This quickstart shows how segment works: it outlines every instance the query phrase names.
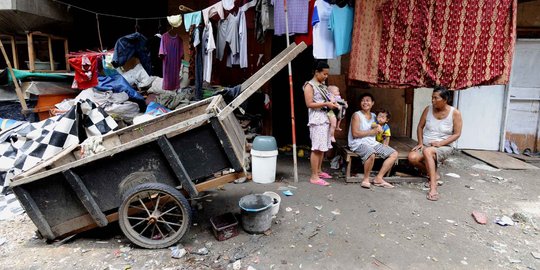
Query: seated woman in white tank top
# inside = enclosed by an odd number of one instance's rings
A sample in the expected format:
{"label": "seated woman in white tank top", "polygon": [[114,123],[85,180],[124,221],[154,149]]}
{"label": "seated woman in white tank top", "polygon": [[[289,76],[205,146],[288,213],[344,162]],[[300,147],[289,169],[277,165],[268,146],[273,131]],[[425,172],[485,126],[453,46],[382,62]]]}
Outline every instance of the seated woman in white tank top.
{"label": "seated woman in white tank top", "polygon": [[430,189],[427,196],[428,200],[435,201],[439,199],[439,195],[437,191],[437,182],[440,176],[437,172],[437,164],[441,162],[454,152],[455,142],[461,135],[462,125],[462,120],[461,113],[456,109],[448,104],[448,100],[450,96],[450,92],[445,87],[436,87],[433,92],[432,97],[432,104],[426,107],[424,110],[417,128],[418,141],[418,145],[412,149],[408,156],[409,163],[416,167],[421,171],[429,176]]}

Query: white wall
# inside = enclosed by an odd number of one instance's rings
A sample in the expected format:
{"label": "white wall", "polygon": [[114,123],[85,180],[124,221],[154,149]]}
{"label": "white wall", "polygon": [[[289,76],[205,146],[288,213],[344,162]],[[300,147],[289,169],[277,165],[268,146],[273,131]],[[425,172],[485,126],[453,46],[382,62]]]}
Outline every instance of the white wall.
{"label": "white wall", "polygon": [[433,88],[418,88],[414,90],[413,113],[412,127],[411,138],[417,141],[417,134],[416,130],[423,111],[425,107],[431,104],[431,99]]}
{"label": "white wall", "polygon": [[505,92],[505,85],[486,86],[474,87],[464,90],[457,91],[457,107],[461,112],[463,120],[463,125],[461,137],[457,142],[457,148],[464,149],[493,150],[499,150],[501,136],[502,124],[504,114]]}

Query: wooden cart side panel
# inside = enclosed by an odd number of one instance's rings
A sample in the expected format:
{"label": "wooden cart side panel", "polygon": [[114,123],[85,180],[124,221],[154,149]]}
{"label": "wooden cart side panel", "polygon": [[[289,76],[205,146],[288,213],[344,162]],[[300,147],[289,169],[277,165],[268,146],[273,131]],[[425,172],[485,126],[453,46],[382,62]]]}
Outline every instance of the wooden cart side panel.
{"label": "wooden cart side panel", "polygon": [[[220,121],[221,126],[226,132],[232,143],[232,145],[237,157],[241,161],[242,167],[244,164],[244,160],[246,143],[246,139],[245,134],[241,127],[237,118],[233,114],[229,114],[227,117]],[[222,98],[219,103],[215,104],[216,112],[220,111],[227,106],[227,105]]]}
{"label": "wooden cart side panel", "polygon": [[[206,99],[186,106],[175,110],[165,114],[158,116],[155,118],[148,121],[133,125],[125,127],[114,132],[110,134],[104,135],[104,140],[110,136],[117,136],[134,131],[134,130],[143,129],[147,126],[155,124],[161,122],[166,122],[170,124],[172,120],[174,122],[180,122],[175,120],[179,119],[175,119],[183,115],[187,112],[192,110],[196,110],[200,107],[206,108],[209,103],[213,100],[211,99]],[[169,119],[173,118],[173,120]]]}
{"label": "wooden cart side panel", "polygon": [[157,132],[145,136],[121,145],[103,152],[98,153],[92,156],[69,163],[22,179],[11,183],[10,186],[16,186],[21,185],[40,179],[45,178],[56,173],[92,162],[96,160],[101,159],[108,156],[112,156],[119,153],[138,146],[155,140],[162,135],[167,135],[172,133],[179,134],[196,128],[207,123],[207,121],[213,116],[209,114],[204,114],[182,122],[174,124]]}
{"label": "wooden cart side panel", "polygon": [[242,165],[243,163],[243,156],[238,155],[235,151],[233,145],[234,141],[231,138],[232,134],[226,131],[226,130],[222,124],[217,118],[213,118],[211,121],[212,126],[217,135],[224,150],[227,156],[231,163],[232,168],[236,171],[243,171],[244,169]]}
{"label": "wooden cart side panel", "polygon": [[142,123],[137,127],[124,131],[118,135],[121,143],[126,143],[163,129],[172,125],[172,124],[182,122],[200,115],[206,114],[206,106],[199,106],[190,110],[184,111],[181,113],[173,113],[170,117],[157,119],[158,120]]}
{"label": "wooden cart side panel", "polygon": [[[92,229],[97,227],[96,223],[94,222],[89,214],[87,214],[82,216],[66,221],[51,228],[52,231],[55,237],[63,237]],[[204,182],[196,185],[196,189],[200,192],[221,186],[231,182],[242,177],[245,177],[245,173],[242,172],[238,173],[233,173],[221,176]],[[114,212],[106,216],[108,222],[110,223],[114,222],[118,220],[118,212]]]}

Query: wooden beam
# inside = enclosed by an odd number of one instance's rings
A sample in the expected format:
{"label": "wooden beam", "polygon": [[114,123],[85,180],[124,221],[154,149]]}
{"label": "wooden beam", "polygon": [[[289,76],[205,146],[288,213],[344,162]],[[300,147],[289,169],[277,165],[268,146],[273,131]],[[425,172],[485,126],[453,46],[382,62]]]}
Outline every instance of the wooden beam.
{"label": "wooden beam", "polygon": [[12,36],[10,37],[11,41],[11,47],[12,51],[13,65],[15,69],[19,69],[19,65],[17,52],[15,38]]}
{"label": "wooden beam", "polygon": [[23,187],[14,187],[13,190],[21,204],[29,208],[24,207],[27,214],[32,220],[42,235],[49,239],[54,239],[55,236],[50,226],[45,217],[32,197]]}
{"label": "wooden beam", "polygon": [[285,49],[273,58],[266,64],[261,68],[254,74],[241,84],[241,92],[245,90],[246,88],[252,84],[267,71],[267,67],[271,67],[274,65],[288,53],[296,47],[292,45],[290,45]]}
{"label": "wooden beam", "polygon": [[9,185],[13,187],[26,184],[53,174],[61,172],[108,156],[112,156],[116,154],[136,147],[149,142],[157,140],[160,136],[164,135],[168,136],[172,133],[177,133],[179,134],[194,129],[207,123],[208,121],[214,115],[208,114],[203,114],[184,121],[180,122],[173,125],[132,141],[125,143],[116,147],[76,161],[42,172],[30,176],[11,183]]}
{"label": "wooden beam", "polygon": [[50,36],[48,36],[48,49],[49,53],[50,67],[51,71],[55,71],[54,62],[53,52],[52,47],[52,40]]}
{"label": "wooden beam", "polygon": [[159,146],[167,161],[176,177],[180,182],[183,188],[189,193],[190,197],[194,197],[198,195],[198,192],[192,180],[175,150],[170,142],[165,135],[161,135],[157,140]]}
{"label": "wooden beam", "polygon": [[81,202],[92,218],[92,220],[100,227],[105,227],[108,223],[107,219],[99,207],[96,201],[88,189],[84,184],[81,179],[76,173],[71,170],[65,170],[63,174],[68,183],[71,187]]}
{"label": "wooden beam", "polygon": [[69,73],[71,71],[69,63],[68,53],[69,54],[68,44],[68,40],[66,38],[64,41],[65,60],[66,62],[66,69]]}
{"label": "wooden beam", "polygon": [[35,71],[35,53],[33,43],[33,36],[32,32],[31,32],[27,34],[27,45],[28,49],[29,65],[29,69],[31,72]]}
{"label": "wooden beam", "polygon": [[19,84],[17,78],[16,78],[12,68],[11,63],[4,48],[3,44],[0,40],[0,48],[2,52],[4,58],[6,62],[14,84],[15,85],[16,93],[18,97],[22,107],[22,112],[28,111],[28,108],[25,99],[24,93]]}
{"label": "wooden beam", "polygon": [[[219,119],[222,120],[224,119],[237,108],[245,101],[257,90],[276,74],[306,48],[306,44],[302,42],[300,45],[292,44],[288,47],[292,47],[292,49],[286,48],[288,52],[280,57],[273,65],[266,64],[262,69],[264,69],[261,75],[257,76],[255,81],[250,85],[218,114]],[[251,76],[255,78],[255,75]]]}
{"label": "wooden beam", "polygon": [[233,173],[221,176],[198,184],[197,183],[196,187],[199,192],[202,191],[209,190],[209,189],[218,187],[224,185],[233,181],[240,178],[245,177],[245,173],[244,172],[240,172],[238,173]]}

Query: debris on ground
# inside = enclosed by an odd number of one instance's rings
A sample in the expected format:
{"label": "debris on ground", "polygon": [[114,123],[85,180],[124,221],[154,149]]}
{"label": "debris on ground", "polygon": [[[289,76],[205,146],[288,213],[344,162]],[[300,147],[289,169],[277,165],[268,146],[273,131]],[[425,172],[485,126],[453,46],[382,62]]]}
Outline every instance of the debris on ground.
{"label": "debris on ground", "polygon": [[285,190],[281,192],[286,196],[293,196],[293,193],[289,190]]}
{"label": "debris on ground", "polygon": [[233,267],[234,270],[240,270],[241,268],[241,260],[238,260],[234,262],[232,267]]}
{"label": "debris on ground", "polygon": [[540,252],[531,252],[531,255],[536,259],[540,259]]}
{"label": "debris on ground", "polygon": [[484,213],[476,211],[474,211],[473,210],[472,215],[477,223],[482,224],[486,224],[487,222],[487,215]]}
{"label": "debris on ground", "polygon": [[447,173],[444,175],[449,176],[455,178],[460,178],[460,175],[459,175],[455,173]]}
{"label": "debris on ground", "polygon": [[175,259],[179,259],[183,257],[183,256],[187,254],[187,252],[183,246],[182,245],[178,245],[176,246],[171,248],[171,257]]}
{"label": "debris on ground", "polygon": [[502,226],[512,226],[514,225],[514,221],[509,217],[507,216],[503,216],[501,217],[497,217],[495,221],[495,223],[496,223]]}
{"label": "debris on ground", "polygon": [[472,166],[472,168],[479,169],[487,171],[491,171],[496,172],[501,171],[501,170],[491,166],[484,164],[476,164]]}
{"label": "debris on ground", "polygon": [[323,206],[322,205],[320,206],[314,206],[314,208],[320,211],[321,209],[322,211]]}
{"label": "debris on ground", "polygon": [[330,212],[334,215],[340,215],[341,213],[339,209],[336,209]]}

